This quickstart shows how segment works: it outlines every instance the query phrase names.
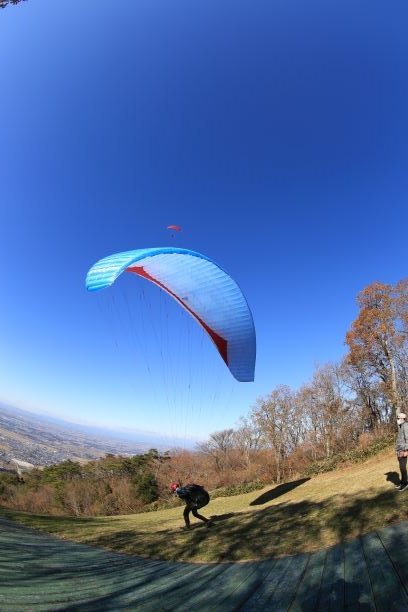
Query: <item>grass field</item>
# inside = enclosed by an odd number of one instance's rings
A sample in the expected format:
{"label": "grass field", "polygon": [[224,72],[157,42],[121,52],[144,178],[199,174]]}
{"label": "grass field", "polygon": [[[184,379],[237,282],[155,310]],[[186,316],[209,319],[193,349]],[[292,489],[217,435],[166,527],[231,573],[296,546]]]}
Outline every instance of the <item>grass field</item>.
{"label": "grass field", "polygon": [[209,528],[192,518],[192,528],[188,531],[180,529],[184,524],[182,516],[183,506],[181,502],[179,507],[155,512],[115,517],[81,518],[54,517],[17,512],[0,509],[0,513],[29,526],[54,534],[58,537],[136,555],[170,560],[202,562],[240,561],[268,558],[313,551],[347,540],[408,518],[408,490],[399,493],[392,484],[399,478],[398,465],[393,450],[387,450],[365,462],[308,479],[303,478],[281,485],[266,486],[263,490],[232,497],[217,498],[201,511],[206,516],[214,518]]}

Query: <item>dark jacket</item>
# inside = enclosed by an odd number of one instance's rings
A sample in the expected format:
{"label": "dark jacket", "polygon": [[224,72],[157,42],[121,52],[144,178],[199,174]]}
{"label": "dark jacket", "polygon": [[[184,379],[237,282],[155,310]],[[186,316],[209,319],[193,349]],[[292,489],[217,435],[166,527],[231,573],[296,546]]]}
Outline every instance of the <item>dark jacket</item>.
{"label": "dark jacket", "polygon": [[175,492],[176,495],[192,508],[201,508],[209,503],[210,497],[207,491],[200,485],[195,484],[191,483],[183,487],[178,487]]}
{"label": "dark jacket", "polygon": [[396,443],[396,447],[395,448],[397,452],[403,450],[408,450],[408,422],[404,421],[401,425],[398,425],[398,431]]}

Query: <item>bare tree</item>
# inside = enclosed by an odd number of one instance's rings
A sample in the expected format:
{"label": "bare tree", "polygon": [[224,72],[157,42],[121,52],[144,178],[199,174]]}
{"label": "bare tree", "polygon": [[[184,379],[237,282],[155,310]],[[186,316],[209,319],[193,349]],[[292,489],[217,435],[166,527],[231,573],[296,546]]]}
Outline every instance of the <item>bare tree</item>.
{"label": "bare tree", "polygon": [[239,427],[235,432],[235,437],[234,435],[236,449],[238,452],[241,462],[245,467],[249,467],[249,466],[259,450],[263,447],[264,436],[262,431],[258,424],[254,421],[249,421],[247,418],[241,417]]}
{"label": "bare tree", "polygon": [[258,399],[256,405],[252,410],[252,417],[259,427],[272,449],[276,465],[276,479],[279,483],[285,476],[285,470],[288,456],[295,449],[297,441],[297,407],[295,401],[294,394],[288,386],[283,385],[278,387],[269,395],[265,398]]}
{"label": "bare tree", "polygon": [[231,453],[235,445],[235,434],[234,429],[231,428],[210,434],[209,440],[197,444],[197,449],[202,453],[209,456],[214,460],[217,471],[221,471],[230,465]]}
{"label": "bare tree", "polygon": [[341,367],[345,383],[348,387],[349,391],[353,396],[353,402],[360,413],[360,417],[367,431],[373,431],[380,425],[389,420],[388,405],[377,379],[369,374],[371,373],[360,363],[352,364],[347,358],[342,361]]}
{"label": "bare tree", "polygon": [[302,387],[299,398],[304,402],[304,410],[308,420],[308,439],[315,447],[319,455],[319,449],[324,449],[324,455],[329,458],[335,452],[346,448],[358,440],[358,435],[362,430],[362,424],[356,416],[355,407],[351,397],[347,396],[345,384],[340,367],[336,364],[326,364],[315,371],[311,383]]}

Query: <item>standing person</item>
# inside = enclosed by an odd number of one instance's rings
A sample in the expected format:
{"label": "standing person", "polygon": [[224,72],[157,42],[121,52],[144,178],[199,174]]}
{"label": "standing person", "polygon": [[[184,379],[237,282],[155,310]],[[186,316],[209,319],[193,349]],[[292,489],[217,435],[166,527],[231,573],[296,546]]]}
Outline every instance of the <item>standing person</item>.
{"label": "standing person", "polygon": [[188,530],[190,527],[190,520],[189,516],[190,512],[197,518],[201,520],[209,526],[211,520],[199,514],[197,510],[203,507],[209,503],[210,499],[209,493],[200,485],[194,484],[189,484],[183,487],[181,487],[179,483],[171,483],[171,489],[178,497],[184,501],[186,505],[183,514],[186,527]]}
{"label": "standing person", "polygon": [[397,415],[398,431],[396,443],[396,449],[400,472],[401,474],[401,483],[395,486],[400,492],[408,488],[407,469],[408,447],[408,430],[407,415],[404,413],[398,413]]}

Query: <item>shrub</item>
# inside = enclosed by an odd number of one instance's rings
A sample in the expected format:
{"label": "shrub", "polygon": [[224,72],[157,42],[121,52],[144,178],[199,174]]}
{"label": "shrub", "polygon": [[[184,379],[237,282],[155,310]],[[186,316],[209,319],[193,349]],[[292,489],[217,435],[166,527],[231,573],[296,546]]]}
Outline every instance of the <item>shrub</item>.
{"label": "shrub", "polygon": [[157,500],[158,496],[158,488],[156,480],[152,472],[145,471],[132,479],[136,496],[145,504],[149,504]]}

